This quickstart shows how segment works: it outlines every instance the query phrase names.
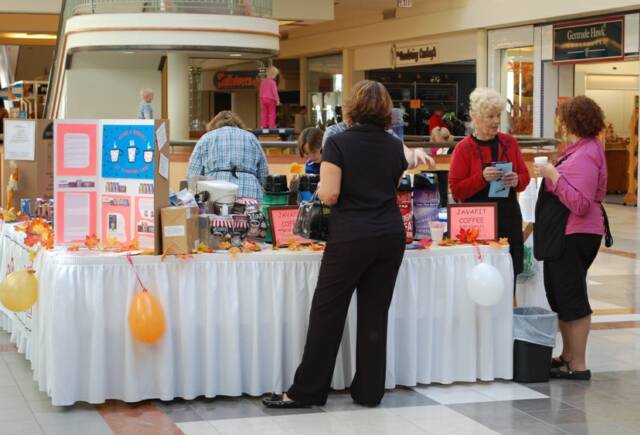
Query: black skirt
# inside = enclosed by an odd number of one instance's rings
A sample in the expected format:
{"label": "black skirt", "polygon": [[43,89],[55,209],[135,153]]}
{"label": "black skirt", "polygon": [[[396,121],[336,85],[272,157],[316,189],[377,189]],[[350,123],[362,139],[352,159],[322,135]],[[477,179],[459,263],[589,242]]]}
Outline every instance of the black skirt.
{"label": "black skirt", "polygon": [[592,314],[587,291],[587,271],[595,259],[601,244],[602,236],[591,234],[574,234],[565,236],[565,248],[563,254],[556,259],[544,261],[544,281],[547,298],[551,309],[558,314],[559,321],[570,321],[579,319]]}

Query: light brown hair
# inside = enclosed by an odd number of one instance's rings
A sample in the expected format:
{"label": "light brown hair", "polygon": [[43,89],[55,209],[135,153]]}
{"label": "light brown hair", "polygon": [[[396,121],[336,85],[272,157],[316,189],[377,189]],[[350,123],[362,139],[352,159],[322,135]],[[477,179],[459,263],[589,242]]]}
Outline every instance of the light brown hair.
{"label": "light brown hair", "polygon": [[231,111],[226,110],[220,112],[206,125],[207,131],[210,131],[227,126],[237,127],[242,129],[246,129],[246,126],[238,115]]}
{"label": "light brown hair", "polygon": [[318,150],[322,148],[322,141],[324,134],[323,130],[315,127],[308,127],[303,130],[299,136],[297,142],[298,150],[300,157],[304,158],[305,154],[304,145],[308,143],[308,152],[311,153]]}
{"label": "light brown hair", "polygon": [[361,124],[372,124],[377,125],[385,129],[389,129],[392,124],[392,110],[393,104],[390,96],[384,85],[378,82],[369,80],[362,80],[355,84],[352,89],[349,97],[343,105],[343,113],[345,121],[350,125]]}

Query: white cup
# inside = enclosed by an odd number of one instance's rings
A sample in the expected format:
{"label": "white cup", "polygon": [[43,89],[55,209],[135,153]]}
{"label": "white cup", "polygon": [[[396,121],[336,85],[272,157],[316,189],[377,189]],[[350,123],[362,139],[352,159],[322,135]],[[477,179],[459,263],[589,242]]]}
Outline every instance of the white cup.
{"label": "white cup", "polygon": [[538,166],[542,166],[547,164],[548,162],[548,156],[536,156],[538,157],[534,157],[534,164]]}
{"label": "white cup", "polygon": [[431,237],[432,242],[437,243],[441,242],[443,239],[444,234],[445,230],[445,226],[444,223],[437,221],[433,221],[429,223],[430,227]]}

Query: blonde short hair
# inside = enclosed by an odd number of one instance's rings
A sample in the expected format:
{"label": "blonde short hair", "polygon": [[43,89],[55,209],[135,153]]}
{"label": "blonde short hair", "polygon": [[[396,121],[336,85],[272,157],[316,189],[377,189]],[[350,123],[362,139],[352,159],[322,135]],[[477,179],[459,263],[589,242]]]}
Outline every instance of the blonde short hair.
{"label": "blonde short hair", "polygon": [[148,88],[143,88],[140,92],[140,96],[141,98],[145,98],[147,96],[152,96],[154,95],[154,91],[152,89]]}
{"label": "blonde short hair", "polygon": [[271,76],[274,78],[279,74],[279,70],[275,66],[271,65],[266,69],[267,76]]}
{"label": "blonde short hair", "polygon": [[470,114],[472,117],[483,116],[488,112],[497,110],[501,112],[506,108],[506,99],[493,89],[484,87],[478,87],[470,95]]}
{"label": "blonde short hair", "polygon": [[441,127],[437,126],[432,129],[430,136],[430,142],[446,142],[454,139],[453,138],[449,130],[445,127]]}

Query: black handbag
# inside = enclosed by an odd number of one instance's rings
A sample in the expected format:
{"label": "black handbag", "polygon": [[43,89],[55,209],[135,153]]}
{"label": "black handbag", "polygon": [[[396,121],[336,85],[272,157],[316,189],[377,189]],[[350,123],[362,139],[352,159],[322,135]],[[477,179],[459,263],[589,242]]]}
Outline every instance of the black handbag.
{"label": "black handbag", "polygon": [[565,232],[570,210],[561,202],[557,196],[547,191],[543,181],[538,197],[535,209],[535,219],[533,235],[534,239],[534,256],[538,261],[549,260],[555,260],[559,258],[563,255],[565,248]]}
{"label": "black handbag", "polygon": [[326,241],[328,237],[329,227],[328,222],[329,220],[330,208],[324,205],[318,198],[316,192],[309,201],[303,201],[299,206],[296,220],[293,231],[295,235],[311,240]]}

